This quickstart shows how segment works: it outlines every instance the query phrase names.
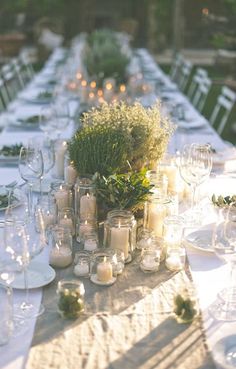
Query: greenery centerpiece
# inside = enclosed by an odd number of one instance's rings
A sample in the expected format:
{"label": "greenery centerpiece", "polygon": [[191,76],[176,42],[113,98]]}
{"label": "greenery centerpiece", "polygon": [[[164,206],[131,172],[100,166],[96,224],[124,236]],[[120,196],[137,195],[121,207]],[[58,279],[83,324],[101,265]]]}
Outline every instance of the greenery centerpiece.
{"label": "greenery centerpiece", "polygon": [[109,78],[113,78],[119,83],[125,82],[126,78],[126,70],[130,60],[128,53],[123,51],[122,44],[116,32],[109,30],[96,30],[86,37],[87,38],[84,50],[83,63],[86,68],[89,75],[97,80],[98,85],[101,86],[104,79]]}
{"label": "greenery centerpiece", "polygon": [[117,208],[137,211],[143,204],[150,192],[151,186],[146,177],[146,170],[152,168],[162,157],[165,152],[170,136],[173,131],[173,126],[167,118],[162,116],[159,103],[151,107],[146,109],[139,103],[130,106],[122,102],[109,105],[105,103],[99,108],[93,108],[88,112],[83,115],[81,128],[76,133],[69,144],[69,153],[75,168],[80,176],[91,175],[93,176],[96,188],[98,204],[98,208],[109,210]]}

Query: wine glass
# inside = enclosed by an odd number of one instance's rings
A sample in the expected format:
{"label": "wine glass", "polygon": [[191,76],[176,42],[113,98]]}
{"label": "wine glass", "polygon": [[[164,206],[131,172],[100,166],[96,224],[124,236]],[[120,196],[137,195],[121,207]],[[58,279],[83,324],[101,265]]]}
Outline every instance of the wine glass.
{"label": "wine glass", "polygon": [[55,131],[57,135],[57,139],[60,139],[61,134],[65,129],[68,125],[70,121],[69,107],[68,100],[65,98],[61,97],[57,99],[53,107],[53,110],[55,119],[53,120],[53,124]]}
{"label": "wine glass", "polygon": [[210,311],[214,317],[218,320],[227,321],[232,321],[236,320],[236,202],[230,204],[228,210],[224,209],[221,213],[221,217],[219,221],[216,226],[213,241],[213,246],[216,254],[225,262],[229,264],[230,270],[230,275],[229,286],[219,293],[217,301],[210,307]]}
{"label": "wine glass", "polygon": [[[44,224],[42,215],[38,214],[37,217],[40,224],[40,233],[36,235],[35,232],[35,223],[31,220],[26,221],[28,222],[23,221],[18,218],[9,216],[5,219],[4,234],[4,244],[5,250],[10,256],[13,264],[13,261],[17,267],[14,271],[15,275],[23,272],[25,288],[25,299],[19,304],[14,304],[14,309],[19,317],[24,320],[35,317],[43,313],[44,307],[41,305],[39,309],[30,301],[29,296],[28,266],[31,260],[42,251],[46,244],[46,240]],[[39,208],[38,212],[40,212]]]}
{"label": "wine glass", "polygon": [[43,162],[43,172],[39,182],[40,187],[39,189],[41,197],[43,195],[42,194],[44,187],[47,191],[50,184],[46,181],[44,181],[46,173],[47,174],[51,170],[55,163],[55,154],[54,145],[52,145],[51,141],[41,136],[35,136],[30,139],[28,143],[28,146],[32,148],[37,148],[42,152]]}
{"label": "wine glass", "polygon": [[35,181],[40,180],[43,174],[43,159],[42,152],[38,148],[22,147],[20,151],[19,160],[18,166],[20,174],[22,178],[28,185],[28,214],[32,219],[33,213],[33,209],[32,188]]}
{"label": "wine glass", "polygon": [[55,117],[54,112],[52,108],[52,105],[43,106],[40,111],[39,126],[40,128],[44,133],[46,137],[47,138],[51,137],[54,132],[54,126],[53,121],[54,123]]}
{"label": "wine glass", "polygon": [[212,167],[212,157],[210,147],[209,145],[203,145],[194,143],[185,145],[179,158],[179,168],[180,174],[182,178],[191,188],[192,195],[191,202],[191,208],[190,213],[186,219],[190,223],[195,224],[199,223],[199,214],[194,210],[196,203],[196,191],[199,185],[203,183],[209,178]]}

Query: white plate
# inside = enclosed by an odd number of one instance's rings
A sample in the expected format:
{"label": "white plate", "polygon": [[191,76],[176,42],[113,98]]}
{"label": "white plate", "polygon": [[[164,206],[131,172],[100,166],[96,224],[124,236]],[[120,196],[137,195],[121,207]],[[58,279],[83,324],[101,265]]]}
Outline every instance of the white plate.
{"label": "white plate", "polygon": [[212,230],[208,229],[200,229],[200,230],[193,232],[186,237],[185,238],[188,243],[190,243],[193,248],[206,252],[210,252],[213,253],[215,252],[213,247],[212,246]]}
{"label": "white plate", "polygon": [[109,286],[115,283],[116,279],[115,277],[112,277],[112,279],[106,282],[101,282],[101,281],[97,279],[97,274],[92,274],[90,278],[91,281],[96,284],[102,286]]}
{"label": "white plate", "polygon": [[236,335],[231,335],[226,337],[225,337],[218,341],[213,348],[214,356],[215,361],[223,368],[228,369],[232,369],[236,367]]}
{"label": "white plate", "polygon": [[[28,268],[28,272],[29,288],[32,289],[41,287],[46,285],[53,281],[56,275],[56,273],[54,269],[50,266],[44,263],[36,261],[32,261],[29,265]],[[13,288],[18,289],[25,289],[24,277],[23,273],[15,273],[15,278],[11,285]]]}

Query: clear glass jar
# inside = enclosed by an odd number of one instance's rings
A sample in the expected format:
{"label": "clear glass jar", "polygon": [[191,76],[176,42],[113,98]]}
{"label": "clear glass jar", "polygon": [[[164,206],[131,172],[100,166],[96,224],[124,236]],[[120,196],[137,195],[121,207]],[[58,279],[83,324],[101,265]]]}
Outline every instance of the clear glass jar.
{"label": "clear glass jar", "polygon": [[152,242],[152,238],[154,235],[154,233],[150,230],[143,228],[138,232],[138,238],[136,246],[137,249],[141,250],[146,247],[150,245]]}
{"label": "clear glass jar", "polygon": [[82,282],[78,280],[73,280],[69,281],[65,280],[58,281],[57,291],[58,297],[58,311],[60,315],[64,318],[69,319],[74,319],[78,318],[83,311],[85,306],[84,299],[85,290]]}
{"label": "clear glass jar", "polygon": [[146,273],[150,273],[158,271],[159,269],[161,258],[161,248],[149,247],[142,249],[140,264],[140,267],[142,271]]}
{"label": "clear glass jar", "polygon": [[44,229],[46,230],[51,226],[57,223],[57,206],[55,198],[49,195],[46,196],[41,196],[38,201],[37,205],[35,207],[35,223],[36,231],[40,233],[41,229],[40,220],[38,216],[39,214],[39,210],[41,211]]}
{"label": "clear glass jar", "polygon": [[74,262],[74,274],[78,277],[83,277],[88,278],[90,275],[90,255],[88,252],[84,251],[79,251],[75,253]]}
{"label": "clear glass jar", "polygon": [[170,199],[168,198],[161,198],[158,196],[153,196],[150,196],[149,200],[145,202],[144,211],[144,228],[153,231],[156,237],[162,237],[163,233],[163,224],[164,220],[167,216],[172,214],[172,203]]}
{"label": "clear glass jar", "polygon": [[50,265],[55,266],[53,267],[63,268],[69,266],[72,262],[72,236],[69,229],[61,226],[56,225],[50,229],[49,236],[49,244],[51,249],[50,250],[49,261]]}
{"label": "clear glass jar", "polygon": [[89,231],[91,232],[86,232],[84,235],[83,243],[85,252],[86,251],[91,252],[95,251],[98,247],[98,235],[96,231],[94,230]]}
{"label": "clear glass jar", "polygon": [[94,252],[94,254],[92,258],[91,265],[91,273],[90,280],[94,283],[100,285],[109,285],[113,284],[116,280],[116,272],[114,268],[113,257],[110,253],[105,250],[99,250]]}
{"label": "clear glass jar", "polygon": [[119,249],[106,249],[109,255],[111,256],[112,260],[111,260],[113,268],[113,276],[116,276],[122,274],[123,271],[125,266],[125,257],[124,252]]}
{"label": "clear glass jar", "polygon": [[166,250],[166,257],[165,262],[166,268],[170,270],[171,271],[176,271],[176,272],[184,269],[185,266],[186,254],[185,248],[181,246],[177,247],[167,247]]}
{"label": "clear glass jar", "polygon": [[86,220],[79,220],[76,225],[76,240],[81,243],[83,243],[85,239],[89,234],[93,233],[97,233],[97,223],[96,219],[90,219]]}
{"label": "clear glass jar", "polygon": [[174,216],[169,216],[164,219],[163,226],[163,233],[165,245],[166,249],[168,247],[177,247],[181,246],[183,234],[183,230],[184,222],[182,217],[180,216],[176,216],[172,215]]}
{"label": "clear glass jar", "polygon": [[58,213],[58,221],[59,225],[69,229],[73,237],[75,234],[75,219],[74,210],[71,208],[62,208]]}
{"label": "clear glass jar", "polygon": [[73,206],[73,193],[70,186],[69,185],[62,182],[51,183],[51,193],[54,198],[55,198],[58,210],[58,212],[62,210],[64,208],[72,208]]}
{"label": "clear glass jar", "polygon": [[77,180],[78,174],[73,164],[73,161],[71,161],[69,154],[70,153],[66,153],[65,157],[64,170],[64,177],[65,183],[69,185],[70,186],[74,186]]}
{"label": "clear glass jar", "polygon": [[162,197],[162,198],[167,196],[168,184],[168,180],[167,176],[163,173],[159,172],[155,170],[149,170],[148,172],[147,170],[146,176],[150,182],[150,183],[153,187],[152,186],[151,192],[160,197]]}
{"label": "clear glass jar", "polygon": [[136,247],[136,241],[137,223],[132,212],[125,210],[113,210],[108,213],[107,219],[104,224],[104,246],[109,247],[113,249],[119,249],[124,252],[125,260],[126,263],[130,262],[132,259],[133,252]]}
{"label": "clear glass jar", "polygon": [[77,216],[78,216],[80,220],[87,220],[96,218],[96,205],[95,188],[90,178],[79,178],[76,183],[74,189],[75,187],[75,212]]}

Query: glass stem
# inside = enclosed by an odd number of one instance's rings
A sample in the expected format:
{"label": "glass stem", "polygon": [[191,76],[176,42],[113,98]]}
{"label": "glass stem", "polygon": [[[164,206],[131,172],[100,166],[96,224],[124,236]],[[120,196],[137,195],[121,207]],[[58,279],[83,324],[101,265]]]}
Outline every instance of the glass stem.
{"label": "glass stem", "polygon": [[28,183],[28,206],[29,218],[32,218],[33,214],[33,205],[32,190],[32,184],[30,183]]}
{"label": "glass stem", "polygon": [[194,183],[192,186],[191,184],[192,191],[191,206],[191,210],[193,210],[196,202],[196,186]]}
{"label": "glass stem", "polygon": [[21,305],[22,310],[24,310],[30,308],[31,304],[30,306],[29,299],[29,295],[28,278],[28,271],[27,267],[24,267],[23,271],[24,277],[25,293],[25,300]]}

